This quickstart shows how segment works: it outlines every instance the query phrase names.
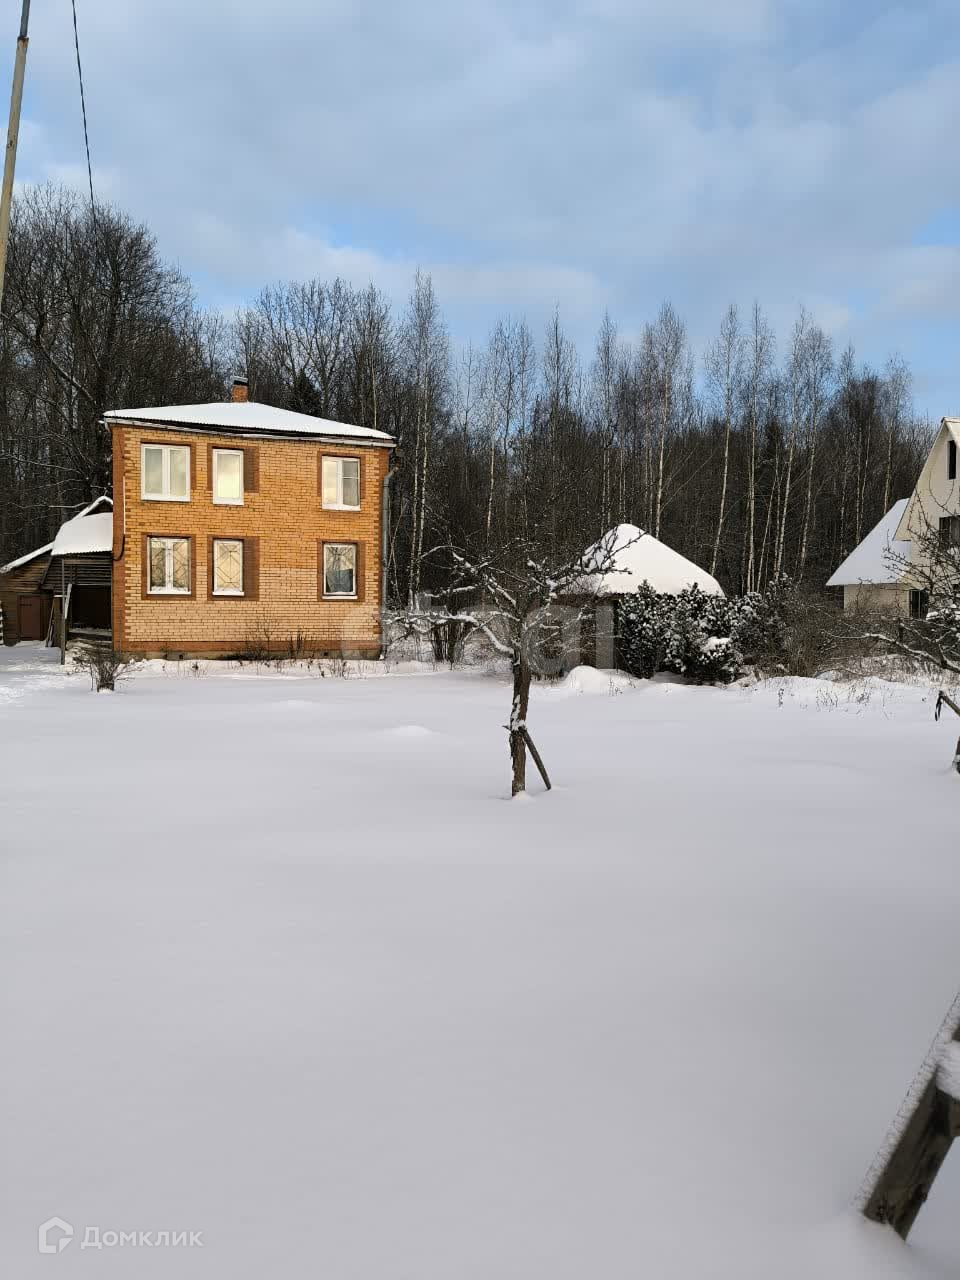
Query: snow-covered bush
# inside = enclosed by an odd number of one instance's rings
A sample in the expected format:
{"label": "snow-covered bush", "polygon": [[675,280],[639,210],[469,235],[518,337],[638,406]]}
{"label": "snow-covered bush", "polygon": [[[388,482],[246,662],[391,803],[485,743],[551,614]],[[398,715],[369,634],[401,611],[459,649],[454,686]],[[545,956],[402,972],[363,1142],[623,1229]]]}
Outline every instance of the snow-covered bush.
{"label": "snow-covered bush", "polygon": [[619,600],[618,643],[622,663],[633,674],[647,678],[661,670],[681,674],[700,683],[724,683],[732,681],[750,667],[766,670],[789,670],[792,638],[796,638],[795,620],[806,615],[794,586],[787,578],[779,578],[764,591],[733,598],[706,594],[695,585],[675,595],[660,594],[644,582],[634,594]]}
{"label": "snow-covered bush", "polygon": [[763,592],[752,591],[730,601],[734,613],[732,632],[745,665],[766,669],[776,669],[783,666],[791,618],[800,611],[797,588],[787,576],[781,576],[770,583]]}
{"label": "snow-covered bush", "polygon": [[735,619],[734,602],[720,596],[708,595],[695,586],[674,595],[662,595],[644,582],[634,595],[621,598],[619,603],[618,638],[621,661],[632,674],[647,678],[659,671],[670,671],[703,683],[730,682],[740,673],[741,660],[733,634]]}

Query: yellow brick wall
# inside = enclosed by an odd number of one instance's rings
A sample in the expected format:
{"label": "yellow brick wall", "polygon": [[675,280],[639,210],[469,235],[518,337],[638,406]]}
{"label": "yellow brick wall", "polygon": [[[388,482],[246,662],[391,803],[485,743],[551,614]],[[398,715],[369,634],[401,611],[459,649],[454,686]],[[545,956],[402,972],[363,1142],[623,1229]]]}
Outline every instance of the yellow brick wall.
{"label": "yellow brick wall", "polygon": [[[381,491],[388,460],[388,449],[350,447],[303,440],[280,441],[194,434],[175,430],[114,426],[114,644],[124,652],[142,654],[184,653],[233,654],[267,646],[283,653],[298,634],[309,652],[375,654],[380,646]],[[210,536],[259,538],[259,600],[208,599],[207,541]],[[194,597],[142,596],[143,535],[192,536]],[[191,498],[188,503],[141,499],[141,443],[191,444]],[[363,601],[318,601],[318,540],[363,544]],[[214,505],[209,483],[208,460],[210,447],[258,449],[259,491],[245,494],[243,506]],[[361,457],[361,508],[358,513],[323,510],[318,492],[319,454]]]}

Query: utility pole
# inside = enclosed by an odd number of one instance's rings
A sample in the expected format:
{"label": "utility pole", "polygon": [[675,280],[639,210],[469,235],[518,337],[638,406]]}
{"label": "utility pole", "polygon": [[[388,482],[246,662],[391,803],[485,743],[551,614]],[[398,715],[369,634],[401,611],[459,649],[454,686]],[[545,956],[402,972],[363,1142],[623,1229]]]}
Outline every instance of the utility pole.
{"label": "utility pole", "polygon": [[0,306],[2,304],[15,166],[28,41],[27,36],[30,0],[23,0],[19,36],[17,41],[2,185],[0,189]]}

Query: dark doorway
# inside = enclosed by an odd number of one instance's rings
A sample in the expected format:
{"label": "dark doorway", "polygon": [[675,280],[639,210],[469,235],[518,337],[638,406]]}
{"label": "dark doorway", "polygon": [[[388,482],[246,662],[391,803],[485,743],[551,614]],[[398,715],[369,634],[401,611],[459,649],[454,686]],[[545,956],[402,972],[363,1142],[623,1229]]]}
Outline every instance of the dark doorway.
{"label": "dark doorway", "polygon": [[80,628],[109,630],[111,626],[110,586],[74,586],[72,590],[68,623],[71,628]]}
{"label": "dark doorway", "polygon": [[40,594],[31,594],[18,596],[18,632],[20,640],[40,640],[45,638],[44,600]]}

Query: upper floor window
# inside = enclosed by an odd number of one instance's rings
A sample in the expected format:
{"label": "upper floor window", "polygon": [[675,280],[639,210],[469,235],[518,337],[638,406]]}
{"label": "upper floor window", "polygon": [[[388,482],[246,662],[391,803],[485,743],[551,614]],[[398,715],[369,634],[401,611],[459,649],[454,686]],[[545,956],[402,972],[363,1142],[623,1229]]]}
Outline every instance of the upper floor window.
{"label": "upper floor window", "polygon": [[212,452],[212,463],[213,471],[212,484],[213,502],[219,504],[242,505],[244,500],[244,455],[242,450],[214,448]]}
{"label": "upper floor window", "polygon": [[327,509],[360,510],[360,460],[356,458],[348,458],[324,456],[321,463],[322,506]]}
{"label": "upper floor window", "polygon": [[190,494],[190,446],[143,444],[141,451],[141,494],[144,499],[178,501],[188,501]]}
{"label": "upper floor window", "polygon": [[947,446],[947,479],[954,480],[957,476],[957,445],[955,441],[949,440]]}

